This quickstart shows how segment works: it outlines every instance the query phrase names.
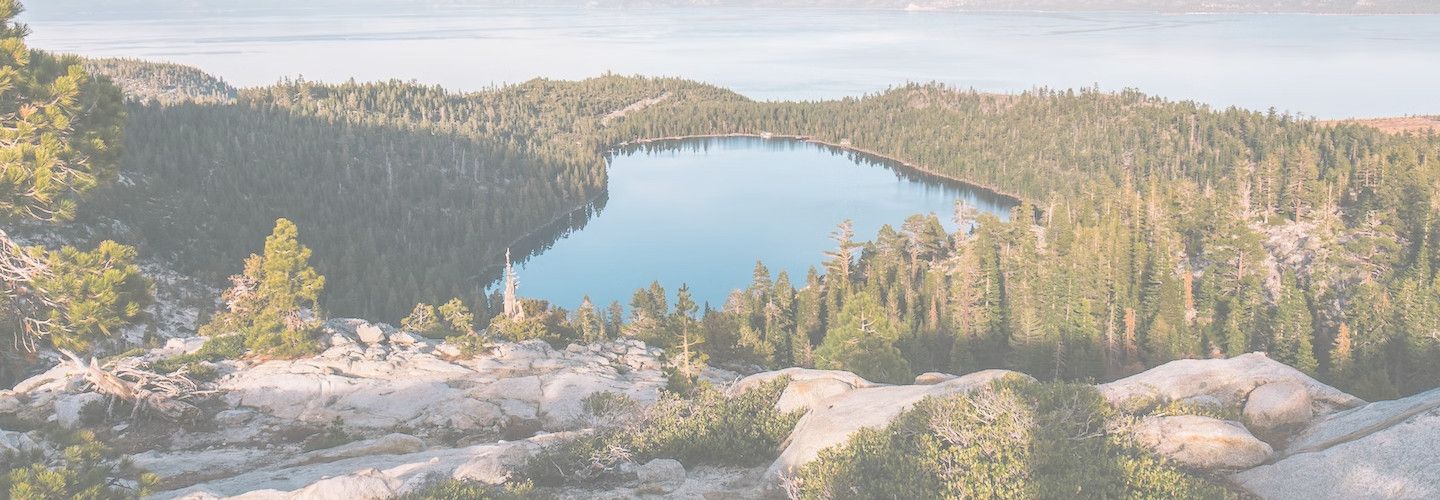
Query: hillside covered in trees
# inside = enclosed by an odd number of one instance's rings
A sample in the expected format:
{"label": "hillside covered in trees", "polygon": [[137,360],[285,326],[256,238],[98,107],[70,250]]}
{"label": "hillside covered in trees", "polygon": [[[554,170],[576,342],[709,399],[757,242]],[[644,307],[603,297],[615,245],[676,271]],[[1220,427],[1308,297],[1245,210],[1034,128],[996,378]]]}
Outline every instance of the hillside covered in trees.
{"label": "hillside covered in trees", "polygon": [[810,275],[800,287],[789,277],[772,278],[757,267],[754,284],[707,324],[738,320],[740,339],[706,342],[711,347],[731,345],[767,365],[809,364],[858,370],[874,369],[876,349],[831,340],[855,336],[898,349],[883,361],[902,378],[921,371],[966,372],[988,367],[1006,367],[1046,377],[1110,379],[1176,358],[1231,356],[1257,349],[1368,397],[1417,392],[1440,384],[1440,320],[1435,187],[1440,180],[1440,136],[1390,134],[1354,125],[1324,125],[1279,114],[1209,108],[1126,92],[1038,90],[1020,95],[987,95],[930,85],[908,85],[876,96],[819,103],[703,103],[683,109],[654,109],[628,118],[616,128],[616,139],[758,131],[812,137],[910,161],[927,170],[1016,193],[1026,200],[1009,223],[982,216],[974,233],[945,235],[936,222],[918,216],[862,245],[842,228],[823,276]]}
{"label": "hillside covered in trees", "polygon": [[[1315,378],[1373,400],[1420,393],[1440,384],[1440,134],[1387,134],[1378,129],[1089,89],[994,95],[918,83],[859,98],[819,102],[761,102],[688,80],[607,76],[576,82],[539,80],[467,94],[404,82],[321,84],[297,80],[240,91],[194,69],[126,60],[88,61],[27,48],[15,0],[0,2],[0,330],[0,490],[14,498],[142,498],[194,489],[322,496],[360,491],[372,498],[509,498],[547,488],[595,497],[600,488],[673,493],[720,468],[726,494],[746,498],[785,492],[796,498],[983,496],[1002,498],[1283,496],[1301,490],[1362,497],[1393,477],[1418,497],[1433,497],[1437,391],[1370,405]],[[630,303],[568,311],[521,297],[507,248],[545,245],[605,203],[606,153],[618,146],[676,137],[730,134],[794,136],[902,161],[919,171],[985,185],[1021,200],[1007,220],[956,205],[954,233],[935,214],[915,215],[865,241],[847,220],[834,230],[834,248],[802,279],[755,265],[750,284],[717,309],[698,305],[686,287],[638,289]],[[132,336],[156,300],[156,259],[228,285],[194,337]],[[1352,478],[1307,459],[1317,457],[1343,468],[1372,462],[1389,475]],[[399,317],[400,327],[328,316],[332,312]],[[493,300],[481,292],[503,262],[504,292]],[[83,233],[82,244],[11,235]]]}
{"label": "hillside covered in trees", "polygon": [[926,171],[1015,194],[1026,202],[1010,223],[957,210],[956,218],[979,223],[972,234],[946,234],[937,221],[918,216],[865,242],[842,230],[824,268],[806,276],[771,276],[764,269],[721,310],[677,314],[658,287],[636,293],[629,326],[620,327],[621,305],[532,315],[522,335],[559,338],[630,334],[669,346],[683,343],[679,323],[694,322],[700,350],[711,362],[842,367],[862,373],[884,363],[898,381],[918,372],[1006,367],[1048,377],[1110,379],[1175,358],[1229,356],[1259,349],[1366,396],[1410,393],[1439,384],[1440,321],[1434,192],[1440,139],[1432,135],[1391,135],[1363,126],[1322,124],[1281,114],[1208,107],[1126,92],[1040,90],[1001,96],[915,83],[872,96],[820,102],[756,102],[713,87],[677,80],[608,76],[579,82],[534,81],[469,95],[405,83],[323,85],[299,81],[242,91],[235,105],[132,105],[124,165],[143,181],[118,207],[162,251],[215,278],[232,272],[278,216],[294,217],[316,252],[316,266],[334,281],[321,304],[337,313],[399,317],[413,304],[460,296],[483,311],[499,309],[480,289],[497,275],[505,247],[557,218],[569,221],[543,230],[547,238],[584,222],[567,214],[604,192],[604,152],[613,145],[658,137],[737,133],[797,135],[842,144],[911,163]]}
{"label": "hillside covered in trees", "polygon": [[[182,269],[216,281],[233,273],[280,216],[295,219],[315,249],[317,265],[333,278],[323,304],[335,314],[399,319],[417,300],[434,301],[460,296],[484,305],[484,288],[498,277],[507,247],[522,252],[542,249],[555,237],[582,224],[604,199],[605,162],[599,129],[603,118],[635,101],[667,91],[674,99],[733,98],[733,94],[708,86],[672,80],[607,77],[580,82],[535,81],[471,94],[450,93],[440,88],[400,82],[328,84],[294,81],[239,91],[233,102],[216,99],[215,79],[197,78],[170,65],[151,66],[137,61],[96,61],[89,64],[131,92],[121,170],[133,185],[118,188],[97,203],[96,213],[110,213],[141,233],[151,252],[173,258]],[[163,99],[150,95],[150,89],[166,89],[161,94],[198,99]]]}

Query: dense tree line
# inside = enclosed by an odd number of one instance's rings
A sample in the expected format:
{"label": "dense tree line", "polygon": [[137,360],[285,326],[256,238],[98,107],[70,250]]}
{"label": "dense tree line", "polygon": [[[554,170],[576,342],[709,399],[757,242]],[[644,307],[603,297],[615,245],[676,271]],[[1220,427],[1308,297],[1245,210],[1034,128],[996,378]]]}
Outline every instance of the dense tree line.
{"label": "dense tree line", "polygon": [[[328,85],[296,80],[240,92],[234,103],[143,101],[130,106],[122,168],[136,185],[115,190],[104,208],[140,232],[150,252],[171,257],[185,270],[216,280],[233,273],[278,218],[288,217],[300,226],[315,251],[315,266],[332,279],[322,303],[335,314],[399,320],[416,301],[439,302],[453,296],[484,304],[483,288],[499,275],[501,257],[512,244],[541,249],[559,233],[581,225],[605,188],[605,162],[599,129],[603,117],[636,101],[674,88],[677,100],[725,92],[675,80],[606,77],[579,82],[534,81],[471,94],[455,94],[437,87],[398,82]],[[110,73],[120,79],[169,73],[133,71]],[[130,82],[126,88],[157,86]]]}
{"label": "dense tree line", "polygon": [[[762,132],[806,136],[893,156],[935,173],[996,187],[1026,199],[1008,222],[980,215],[973,231],[946,235],[935,215],[914,217],[860,245],[843,226],[823,274],[813,271],[802,284],[757,268],[753,285],[704,318],[712,359],[745,359],[768,366],[799,364],[851,369],[893,382],[930,369],[961,373],[989,367],[1010,367],[1043,377],[1110,379],[1177,358],[1229,356],[1256,349],[1367,397],[1387,397],[1440,386],[1440,276],[1436,275],[1440,136],[1385,135],[1375,129],[1348,125],[1328,126],[1272,112],[1216,111],[1191,103],[1174,103],[1133,92],[1053,91],[997,96],[927,85],[911,85],[866,98],[814,103],[704,102],[635,114],[613,127],[615,142],[679,135]],[[962,208],[953,215],[965,225],[977,217]]]}
{"label": "dense tree line", "polygon": [[567,213],[604,193],[604,151],[617,144],[658,137],[737,133],[798,135],[896,158],[929,172],[986,186],[1026,200],[1009,222],[961,211],[951,214],[974,232],[947,234],[935,216],[918,216],[863,243],[843,227],[824,268],[804,277],[772,276],[760,265],[750,289],[739,291],[721,310],[675,312],[658,285],[638,293],[622,326],[623,305],[587,305],[572,313],[527,300],[524,321],[505,321],[492,332],[506,338],[586,339],[629,334],[685,349],[681,356],[692,361],[842,367],[888,381],[931,370],[961,372],[1000,365],[1051,378],[1113,378],[1175,358],[1227,356],[1257,349],[1372,398],[1437,386],[1440,281],[1436,275],[1436,136],[1391,136],[1367,127],[1321,124],[1283,114],[1208,107],[1125,92],[1038,90],[1017,95],[992,95],[931,85],[906,85],[878,95],[824,102],[753,102],[724,90],[678,80],[606,77],[577,82],[534,81],[467,95],[406,83],[324,85],[298,81],[242,91],[235,105],[132,105],[126,167],[141,179],[135,195],[116,204],[157,249],[216,277],[228,273],[278,216],[293,217],[314,243],[317,268],[334,279],[321,303],[340,313],[399,318],[416,303],[463,297],[481,311],[495,312],[480,288],[499,274],[500,254],[527,235],[575,227]]}
{"label": "dense tree line", "polygon": [[213,103],[229,103],[236,98],[238,91],[222,79],[209,74],[194,67],[176,64],[152,62],[126,58],[94,58],[84,60],[84,69],[91,74],[108,78],[121,89],[128,100],[144,103],[149,102],[169,104],[188,102]]}

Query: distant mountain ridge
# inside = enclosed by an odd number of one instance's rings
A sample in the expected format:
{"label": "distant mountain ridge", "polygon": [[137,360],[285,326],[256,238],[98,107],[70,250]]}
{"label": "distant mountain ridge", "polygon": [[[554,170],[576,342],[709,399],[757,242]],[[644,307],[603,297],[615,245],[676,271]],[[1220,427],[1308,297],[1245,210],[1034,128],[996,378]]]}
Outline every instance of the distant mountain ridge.
{"label": "distant mountain ridge", "polygon": [[217,14],[276,9],[358,9],[412,5],[421,8],[458,5],[532,7],[539,6],[581,8],[648,8],[695,7],[876,9],[889,10],[975,12],[1029,11],[1038,12],[1149,12],[1172,13],[1303,13],[1326,14],[1440,14],[1440,2],[1429,0],[316,0],[299,4],[284,0],[255,0],[241,4],[225,0],[50,0],[29,5],[28,19],[71,19],[77,14],[130,16],[188,12]]}

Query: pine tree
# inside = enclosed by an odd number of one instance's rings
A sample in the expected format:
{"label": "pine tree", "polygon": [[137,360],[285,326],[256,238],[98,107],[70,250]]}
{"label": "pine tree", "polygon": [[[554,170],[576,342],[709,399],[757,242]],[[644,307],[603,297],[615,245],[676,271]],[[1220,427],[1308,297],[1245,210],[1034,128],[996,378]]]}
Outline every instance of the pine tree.
{"label": "pine tree", "polygon": [[73,219],[80,201],[95,188],[115,178],[122,117],[119,89],[88,76],[77,57],[59,57],[27,47],[24,40],[30,30],[14,20],[23,9],[16,0],[0,0],[0,331],[11,333],[12,339],[0,343],[0,386],[22,371],[26,362],[17,351],[35,351],[43,341],[82,351],[118,333],[119,328],[141,318],[141,309],[150,302],[151,286],[134,265],[135,250],[106,240],[90,253],[69,247],[53,253],[40,247],[25,248],[13,241],[7,230],[16,221],[56,222]]}
{"label": "pine tree", "polygon": [[575,329],[580,333],[581,340],[587,343],[593,343],[600,342],[606,339],[608,335],[600,314],[596,309],[589,296],[587,295],[583,297],[581,305],[576,311]]}
{"label": "pine tree", "polygon": [[450,300],[438,308],[439,313],[451,335],[475,335],[474,316],[466,305],[457,297]]}
{"label": "pine tree", "polygon": [[504,297],[503,314],[508,318],[514,320],[524,320],[525,312],[518,295],[518,276],[514,270],[509,249],[507,249],[505,256],[504,281]]}
{"label": "pine tree", "polygon": [[1342,321],[1337,330],[1329,355],[1329,372],[1332,380],[1343,380],[1350,372],[1354,359],[1354,348],[1349,325]]}
{"label": "pine tree", "polygon": [[813,352],[814,342],[824,333],[824,290],[819,274],[812,266],[807,273],[805,286],[796,293],[795,314],[796,323],[791,344],[793,351],[793,363],[797,366],[814,366]]}
{"label": "pine tree", "polygon": [[827,259],[825,264],[828,275],[832,278],[831,287],[847,288],[851,277],[851,269],[854,263],[855,250],[861,246],[854,242],[854,224],[852,220],[846,218],[831,234],[831,239],[836,242],[836,250],[824,252]]}
{"label": "pine tree", "polygon": [[0,219],[25,219],[47,221],[69,220],[75,216],[78,199],[99,185],[114,178],[117,170],[116,154],[122,122],[121,100],[118,89],[89,77],[76,56],[56,57],[44,52],[30,50],[23,42],[29,28],[14,21],[23,8],[14,0],[0,0]]}
{"label": "pine tree", "polygon": [[312,251],[298,242],[298,230],[294,223],[281,217],[276,222],[273,232],[266,238],[263,259],[262,275],[258,280],[257,292],[267,309],[262,312],[272,313],[283,316],[294,314],[302,308],[314,309],[325,284],[325,279],[309,263]]}
{"label": "pine tree", "polygon": [[694,315],[697,310],[697,306],[690,293],[688,285],[682,284],[677,291],[674,313],[670,320],[675,330],[673,337],[676,343],[668,350],[670,358],[667,368],[668,376],[667,387],[672,391],[684,393],[692,389],[698,382],[708,356],[697,348],[704,342],[697,335]]}
{"label": "pine tree", "polygon": [[203,335],[214,336],[236,333],[244,334],[246,347],[262,353],[283,356],[296,356],[314,352],[320,347],[316,337],[318,322],[315,311],[319,295],[324,290],[325,278],[308,265],[312,250],[298,242],[298,230],[290,220],[280,218],[266,241],[263,255],[252,255],[246,260],[243,274],[231,276],[232,286],[223,296],[228,311],[217,315],[200,330]]}
{"label": "pine tree", "polygon": [[796,358],[796,351],[804,347],[794,343],[796,324],[794,316],[796,295],[787,273],[782,270],[773,284],[771,296],[764,306],[765,330],[766,341],[771,345],[770,350],[774,353],[771,361],[773,365],[783,367],[794,366]]}
{"label": "pine tree", "polygon": [[1314,334],[1311,317],[1303,291],[1297,283],[1293,272],[1286,271],[1282,278],[1281,295],[1272,315],[1270,348],[1272,356],[1281,361],[1309,374],[1314,374],[1318,365],[1313,352],[1311,339]]}
{"label": "pine tree", "polygon": [[838,316],[838,321],[827,331],[824,339],[815,352],[817,368],[851,371],[870,380],[891,383],[906,383],[913,376],[909,364],[893,344],[900,337],[901,327],[892,323],[884,309],[870,293],[860,292],[849,299]]}
{"label": "pine tree", "polygon": [[[93,251],[87,252],[68,246],[46,255],[47,272],[35,281],[35,287],[48,297],[64,297],[61,307],[50,308],[48,320],[57,327],[49,340],[56,347],[87,353],[99,342],[116,338],[121,328],[142,319],[144,310],[153,300],[154,284],[140,273],[134,248],[106,240]],[[31,248],[32,252],[41,252],[40,248]]]}
{"label": "pine tree", "polygon": [[413,332],[428,337],[443,337],[438,316],[437,315],[434,306],[423,303],[417,303],[408,316],[402,319],[401,324],[401,328],[406,331]]}
{"label": "pine tree", "polygon": [[620,302],[617,300],[611,303],[607,308],[605,320],[606,336],[611,338],[615,338],[622,335],[624,320],[624,309]]}

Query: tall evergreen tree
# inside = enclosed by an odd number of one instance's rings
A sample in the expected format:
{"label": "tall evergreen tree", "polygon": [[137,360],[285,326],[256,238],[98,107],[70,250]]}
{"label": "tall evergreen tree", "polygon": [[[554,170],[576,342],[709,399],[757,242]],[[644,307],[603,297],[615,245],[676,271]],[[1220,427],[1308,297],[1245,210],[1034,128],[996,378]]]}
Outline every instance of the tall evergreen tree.
{"label": "tall evergreen tree", "polygon": [[826,331],[825,338],[815,352],[816,367],[826,369],[835,369],[851,371],[870,380],[891,383],[905,383],[913,376],[908,363],[894,344],[901,334],[901,326],[892,323],[884,309],[869,293],[860,292],[850,298],[838,316],[838,321]]}

